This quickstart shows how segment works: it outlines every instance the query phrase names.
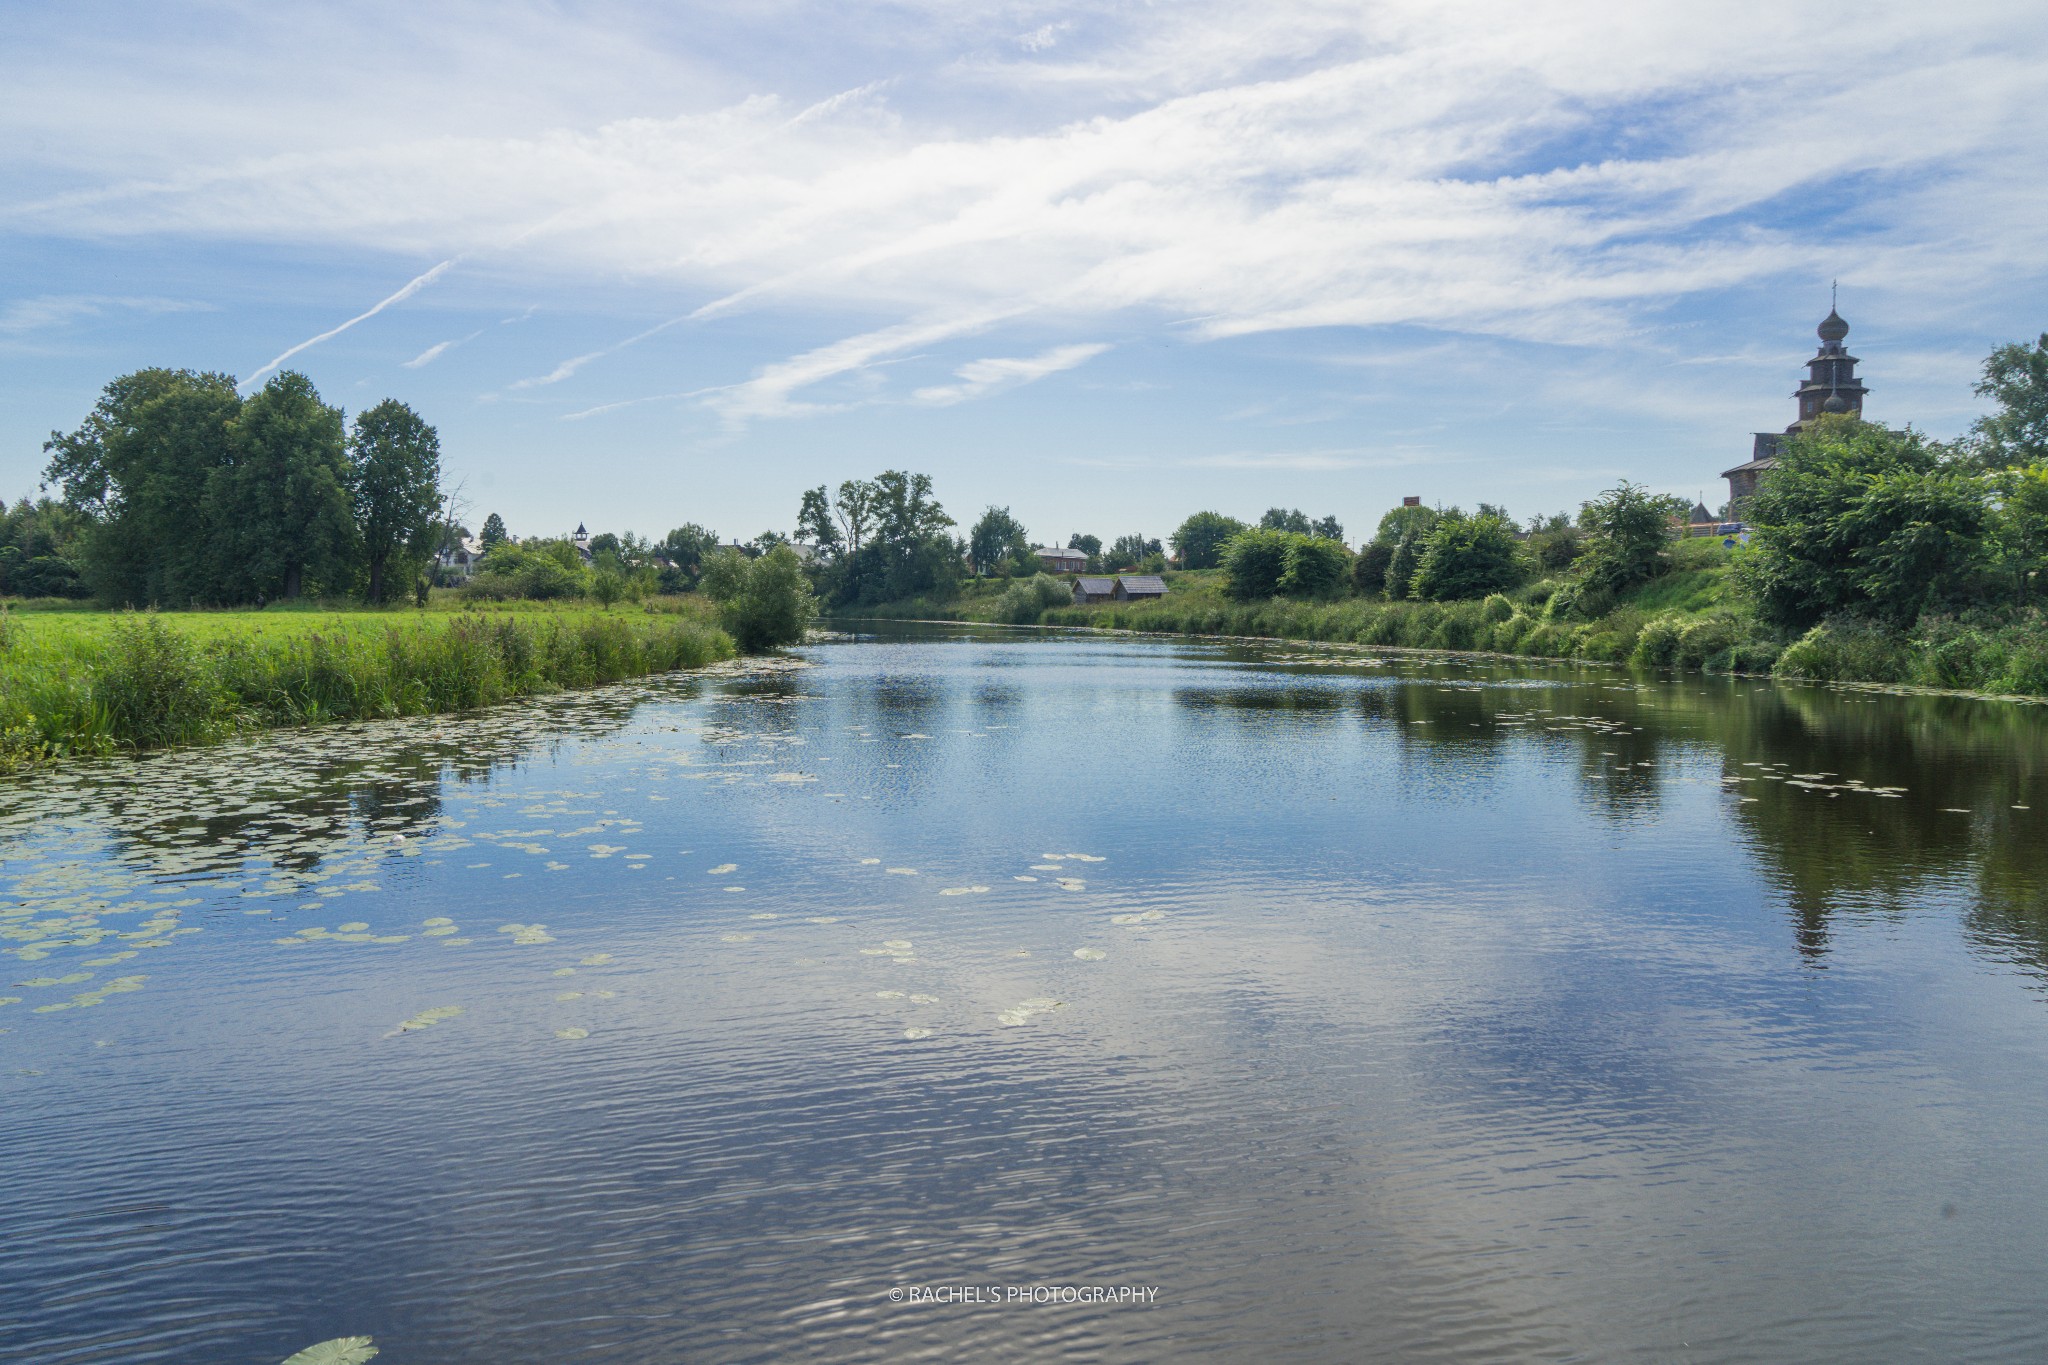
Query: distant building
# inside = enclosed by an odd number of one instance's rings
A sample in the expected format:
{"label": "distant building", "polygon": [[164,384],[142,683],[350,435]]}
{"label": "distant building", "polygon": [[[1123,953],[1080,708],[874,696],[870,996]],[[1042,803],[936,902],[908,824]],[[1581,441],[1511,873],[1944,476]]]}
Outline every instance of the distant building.
{"label": "distant building", "polygon": [[1073,596],[1075,604],[1085,604],[1112,600],[1116,595],[1119,580],[1109,577],[1095,577],[1083,576],[1076,579],[1073,588]]}
{"label": "distant building", "polygon": [[571,539],[580,559],[586,564],[591,561],[591,552],[589,547],[591,538],[583,523],[579,523]]}
{"label": "distant building", "polygon": [[443,579],[453,577],[466,580],[474,574],[477,566],[484,556],[484,550],[480,541],[473,537],[463,537],[458,544],[446,545],[436,554],[435,564]]}
{"label": "distant building", "polygon": [[1079,574],[1087,568],[1087,555],[1081,549],[1034,547],[1033,553],[1042,563],[1048,572],[1056,574]]}
{"label": "distant building", "polygon": [[1155,575],[1121,575],[1115,580],[1114,599],[1120,601],[1133,601],[1163,598],[1169,591],[1162,577]]}
{"label": "distant building", "polygon": [[1798,402],[1797,419],[1781,433],[1755,432],[1751,459],[1722,473],[1729,483],[1731,504],[1737,504],[1754,494],[1762,477],[1775,467],[1778,448],[1784,436],[1797,433],[1815,418],[1825,414],[1854,414],[1860,417],[1867,388],[1854,373],[1859,358],[1850,355],[1842,344],[1851,327],[1832,309],[1816,330],[1822,344],[1809,363],[1809,375],[1793,395]]}

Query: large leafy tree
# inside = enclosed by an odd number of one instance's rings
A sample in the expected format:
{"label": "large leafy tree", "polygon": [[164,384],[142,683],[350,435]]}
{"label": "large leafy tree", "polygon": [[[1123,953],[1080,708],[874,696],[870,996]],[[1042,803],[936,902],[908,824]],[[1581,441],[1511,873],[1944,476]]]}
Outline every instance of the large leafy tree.
{"label": "large leafy tree", "polygon": [[1305,535],[1313,533],[1313,524],[1305,513],[1297,509],[1286,509],[1274,507],[1268,509],[1262,516],[1259,524],[1262,529],[1286,531]]}
{"label": "large leafy tree", "polygon": [[205,501],[211,478],[232,463],[232,428],[242,406],[232,375],[149,368],[111,381],[81,427],[70,433],[53,432],[44,449],[50,458],[44,477],[61,489],[65,504],[91,518],[91,528],[81,539],[79,555],[88,582],[99,596],[112,603],[178,605],[216,597]]}
{"label": "large leafy tree", "polygon": [[848,554],[857,554],[873,530],[878,491],[872,482],[864,480],[846,480],[839,485],[833,504]]}
{"label": "large leafy tree", "polygon": [[1832,613],[1848,612],[1907,624],[1931,604],[1961,597],[1981,566],[1990,490],[1951,454],[1912,431],[1892,431],[1847,415],[1823,417],[1781,443],[1775,467],[1745,507],[1754,539],[1738,570],[1766,621],[1801,629]]}
{"label": "large leafy tree", "polygon": [[1120,568],[1136,568],[1152,556],[1163,556],[1164,550],[1160,540],[1146,538],[1143,533],[1120,536],[1109,548],[1104,557],[1105,565]]}
{"label": "large leafy tree", "polygon": [[2039,462],[2000,472],[1996,477],[1997,510],[1993,526],[1993,539],[1999,563],[2013,584],[2016,600],[2025,605],[2048,560],[2048,463]]}
{"label": "large leafy tree", "polygon": [[796,529],[797,539],[811,542],[823,558],[833,558],[841,547],[841,529],[835,522],[827,490],[823,484],[802,494]]}
{"label": "large leafy tree", "polygon": [[777,545],[755,559],[730,550],[718,551],[705,564],[702,583],[705,594],[718,603],[723,623],[743,650],[753,652],[773,646],[800,643],[819,606],[803,573],[800,559],[788,545]]}
{"label": "large leafy tree", "polygon": [[1218,567],[1224,547],[1232,538],[1247,528],[1243,522],[1215,511],[1205,511],[1190,515],[1169,538],[1180,566],[1184,569],[1208,569]]}
{"label": "large leafy tree", "polygon": [[990,505],[971,530],[968,539],[968,563],[978,577],[1002,572],[1008,563],[1025,561],[1032,553],[1025,528],[1006,508]]}
{"label": "large leafy tree", "polygon": [[300,597],[304,593],[344,592],[352,587],[359,546],[349,495],[351,476],[341,411],[322,402],[310,379],[296,371],[278,373],[243,405],[232,427],[232,465],[214,471],[206,492],[214,534],[215,580],[228,600]]}
{"label": "large leafy tree", "polygon": [[1243,601],[1260,600],[1277,595],[1287,570],[1287,554],[1292,538],[1289,532],[1261,527],[1244,529],[1229,539],[1223,548],[1220,558],[1230,596]]}
{"label": "large leafy tree", "polygon": [[2043,333],[2035,344],[2011,343],[1992,352],[1985,362],[1982,377],[1974,392],[1997,401],[1998,410],[1978,420],[1972,429],[1979,461],[1994,467],[2006,467],[2048,460],[2048,333]]}
{"label": "large leafy tree", "polygon": [[357,416],[350,437],[350,491],[367,574],[367,598],[373,603],[385,603],[396,567],[412,569],[431,552],[441,503],[438,433],[404,403],[387,399]]}
{"label": "large leafy tree", "polygon": [[492,512],[485,519],[479,537],[482,550],[487,553],[510,538],[504,522],[499,514]]}

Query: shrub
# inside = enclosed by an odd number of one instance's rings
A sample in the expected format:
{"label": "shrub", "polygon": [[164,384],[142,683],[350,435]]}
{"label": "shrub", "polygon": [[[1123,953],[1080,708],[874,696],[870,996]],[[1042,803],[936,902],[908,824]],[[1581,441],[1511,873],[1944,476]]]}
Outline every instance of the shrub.
{"label": "shrub", "polygon": [[1284,571],[1278,585],[1279,592],[1288,596],[1307,598],[1327,598],[1340,594],[1348,573],[1350,555],[1341,541],[1313,536],[1291,535],[1284,553]]}
{"label": "shrub", "polygon": [[1239,532],[1225,543],[1221,556],[1221,565],[1227,577],[1227,590],[1230,596],[1241,601],[1261,600],[1277,595],[1287,568],[1286,560],[1291,538],[1287,532],[1254,528]]}
{"label": "shrub", "polygon": [[1383,597],[1386,593],[1387,571],[1395,550],[1391,543],[1376,540],[1363,547],[1352,563],[1352,581],[1354,590],[1362,597]]}
{"label": "shrub", "polygon": [[811,592],[796,553],[786,545],[777,545],[759,558],[749,559],[735,551],[725,551],[706,560],[702,588],[719,606],[722,621],[741,649],[750,652],[800,642],[818,611],[818,601]]}
{"label": "shrub", "polygon": [[1482,612],[1487,621],[1495,623],[1507,622],[1514,614],[1514,604],[1504,595],[1500,593],[1488,594],[1482,603]]}
{"label": "shrub", "polygon": [[169,630],[153,612],[138,616],[131,614],[111,627],[105,653],[94,670],[90,705],[104,712],[111,730],[121,741],[138,748],[192,744],[214,738],[224,727],[225,698],[210,664],[191,637]]}
{"label": "shrub", "polygon": [[1427,534],[1410,584],[1413,595],[1434,600],[1464,600],[1478,598],[1519,585],[1527,577],[1518,543],[1506,524],[1495,516],[1466,517],[1446,515]]}
{"label": "shrub", "polygon": [[1898,683],[1907,679],[1912,664],[1907,643],[1899,633],[1879,624],[1838,616],[1815,626],[1782,653],[1773,672],[1780,676],[1824,681],[1851,680]]}

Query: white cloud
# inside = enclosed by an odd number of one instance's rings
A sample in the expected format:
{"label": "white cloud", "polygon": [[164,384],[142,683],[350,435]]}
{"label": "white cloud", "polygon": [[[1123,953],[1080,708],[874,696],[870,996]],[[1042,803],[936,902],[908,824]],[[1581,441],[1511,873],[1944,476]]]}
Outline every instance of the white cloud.
{"label": "white cloud", "polygon": [[81,320],[116,313],[156,314],[212,310],[208,304],[165,298],[72,294],[68,295],[44,295],[12,301],[0,307],[0,335],[23,335],[65,327]]}
{"label": "white cloud", "polygon": [[240,381],[239,388],[251,389],[265,376],[278,369],[285,361],[350,329],[396,304],[404,301],[437,279],[455,264],[455,258],[443,261],[417,276],[370,308],[340,324],[305,341],[293,345]]}
{"label": "white cloud", "polygon": [[[359,83],[296,93],[279,83],[192,80],[171,50],[106,60],[79,37],[40,33],[59,59],[17,64],[28,85],[0,114],[0,146],[52,146],[0,216],[0,229],[79,234],[186,234],[207,239],[454,255],[536,282],[629,284],[669,296],[704,326],[756,307],[846,319],[843,334],[723,389],[713,402],[735,422],[841,406],[803,393],[919,346],[1013,320],[1085,334],[1112,318],[1208,338],[1295,329],[1403,324],[1573,345],[1609,345],[1640,310],[1701,292],[1843,273],[1959,309],[2048,258],[2048,228],[2029,189],[2048,178],[2048,131],[2037,95],[2048,31],[2037,5],[1977,0],[1946,6],[1867,4],[1846,25],[1835,12],[1750,0],[1695,6],[1433,0],[1060,4],[790,4],[718,28],[728,46],[706,56],[673,40],[650,11],[603,32],[550,5],[395,16],[409,55],[332,63]],[[250,42],[365,55],[342,23],[252,10]],[[829,68],[783,60],[792,40],[846,53]],[[520,388],[563,382],[618,346],[577,356]],[[976,389],[966,375],[921,402]],[[116,116],[139,105],[166,112],[156,121]]]}
{"label": "white cloud", "polygon": [[958,368],[954,373],[960,383],[922,388],[913,392],[912,401],[924,405],[941,406],[954,404],[1034,382],[1051,374],[1077,367],[1111,348],[1107,344],[1085,343],[1057,347],[1029,358],[992,358],[976,360]]}

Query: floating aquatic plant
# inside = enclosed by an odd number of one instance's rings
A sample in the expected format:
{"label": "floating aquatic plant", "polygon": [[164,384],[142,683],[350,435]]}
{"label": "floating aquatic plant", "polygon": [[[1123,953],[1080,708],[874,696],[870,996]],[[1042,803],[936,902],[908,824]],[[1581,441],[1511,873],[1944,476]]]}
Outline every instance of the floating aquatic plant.
{"label": "floating aquatic plant", "polygon": [[581,1028],[573,1027],[555,1031],[555,1035],[558,1039],[569,1040],[581,1040],[589,1037],[589,1030]]}
{"label": "floating aquatic plant", "polygon": [[1086,961],[1093,961],[1105,959],[1107,955],[1104,950],[1089,947],[1074,950],[1073,956],[1078,959]]}
{"label": "floating aquatic plant", "polygon": [[925,1027],[909,1027],[903,1031],[902,1036],[907,1040],[920,1040],[932,1036],[933,1030]]}
{"label": "floating aquatic plant", "polygon": [[364,1365],[380,1352],[369,1336],[351,1336],[321,1342],[298,1351],[284,1361],[281,1365]]}
{"label": "floating aquatic plant", "polygon": [[456,1005],[435,1006],[422,1011],[397,1025],[386,1037],[390,1037],[428,1028],[439,1022],[459,1016],[463,1013],[463,1007]]}

